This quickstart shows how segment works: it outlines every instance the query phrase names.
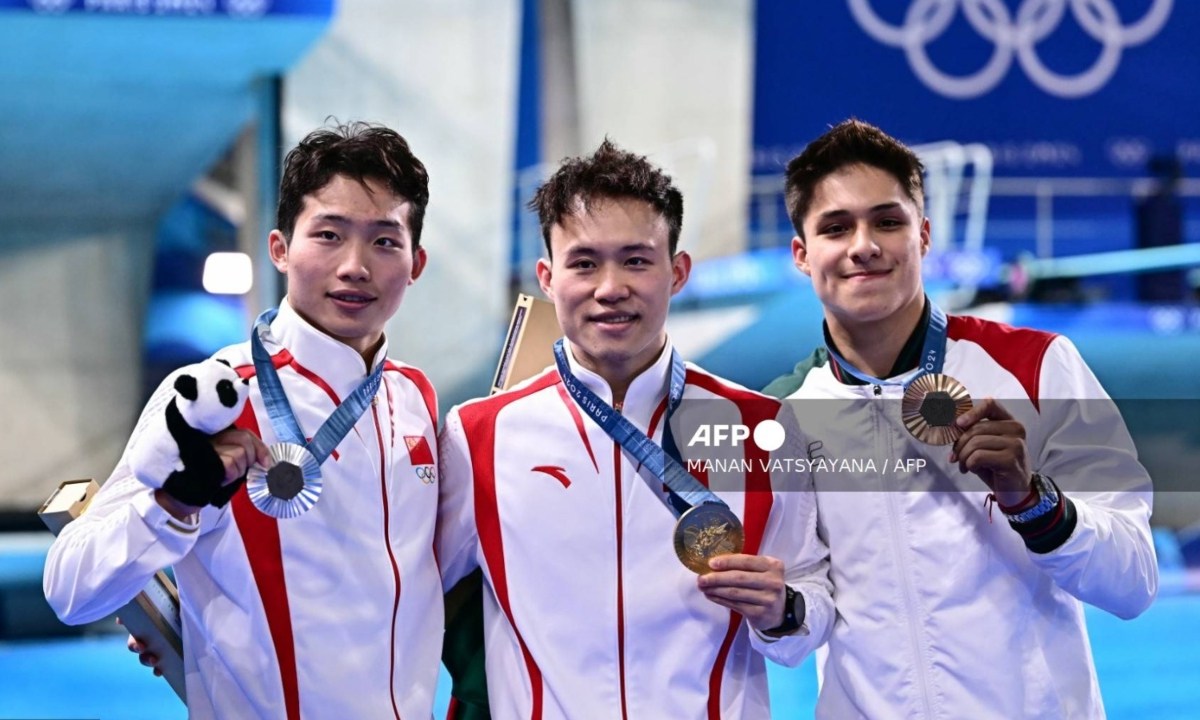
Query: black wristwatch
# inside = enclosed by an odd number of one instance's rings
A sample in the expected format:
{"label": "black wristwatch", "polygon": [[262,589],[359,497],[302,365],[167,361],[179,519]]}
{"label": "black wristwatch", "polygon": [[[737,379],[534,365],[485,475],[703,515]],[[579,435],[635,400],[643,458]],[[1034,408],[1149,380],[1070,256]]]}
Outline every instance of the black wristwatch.
{"label": "black wristwatch", "polygon": [[805,611],[804,599],[790,586],[785,586],[785,594],[784,615],[782,623],[778,626],[761,632],[765,635],[773,637],[780,637],[792,634],[801,627]]}

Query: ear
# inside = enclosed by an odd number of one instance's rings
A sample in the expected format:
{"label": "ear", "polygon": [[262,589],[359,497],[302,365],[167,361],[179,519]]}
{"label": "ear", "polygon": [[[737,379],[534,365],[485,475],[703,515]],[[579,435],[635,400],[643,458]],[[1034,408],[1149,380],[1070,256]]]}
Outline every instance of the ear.
{"label": "ear", "polygon": [[286,274],[288,267],[288,244],[287,240],[279,230],[277,229],[271,231],[268,241],[271,260],[274,265],[279,272]]}
{"label": "ear", "polygon": [[685,251],[678,251],[672,259],[672,269],[673,279],[671,289],[671,295],[673,296],[683,289],[690,276],[690,271],[692,267],[692,260],[689,254]]}
{"label": "ear", "polygon": [[922,222],[920,233],[920,253],[923,258],[926,255],[930,248],[931,244],[931,226],[929,218],[925,217]]}
{"label": "ear", "polygon": [[195,401],[198,396],[198,387],[196,378],[190,375],[184,374],[177,377],[174,384],[175,390],[184,398],[190,401]]}
{"label": "ear", "polygon": [[805,274],[811,277],[811,268],[808,262],[806,244],[798,235],[793,237],[791,247],[794,263],[797,268]]}
{"label": "ear", "polygon": [[413,254],[413,261],[411,274],[408,284],[411,285],[419,278],[426,266],[427,262],[427,254],[424,247],[418,247]]}
{"label": "ear", "polygon": [[540,288],[545,296],[553,302],[554,298],[551,288],[551,279],[552,275],[551,266],[551,261],[544,258],[539,258],[536,267],[536,272]]}

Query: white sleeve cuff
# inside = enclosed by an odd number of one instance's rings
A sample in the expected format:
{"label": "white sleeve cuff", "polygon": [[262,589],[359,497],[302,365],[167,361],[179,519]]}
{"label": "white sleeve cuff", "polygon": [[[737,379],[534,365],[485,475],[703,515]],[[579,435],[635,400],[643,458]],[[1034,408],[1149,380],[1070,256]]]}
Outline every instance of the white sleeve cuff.
{"label": "white sleeve cuff", "polygon": [[133,500],[134,509],[153,533],[163,541],[169,542],[171,537],[190,539],[200,531],[200,518],[199,513],[195,513],[182,520],[176,518],[157,502],[154,489],[147,488],[144,492],[138,493]]}

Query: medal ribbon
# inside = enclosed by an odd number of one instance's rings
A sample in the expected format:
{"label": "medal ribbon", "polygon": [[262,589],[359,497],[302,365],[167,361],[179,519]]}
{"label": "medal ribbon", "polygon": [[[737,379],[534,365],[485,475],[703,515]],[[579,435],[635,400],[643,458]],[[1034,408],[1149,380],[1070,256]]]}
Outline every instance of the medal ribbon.
{"label": "medal ribbon", "polygon": [[925,374],[940,374],[944,364],[947,333],[947,319],[945,313],[936,305],[930,302],[930,315],[919,366],[914,371],[895,379],[887,380],[874,377],[856,369],[831,347],[827,347],[828,352],[843,370],[865,383],[876,385],[891,385],[906,388],[915,380]]}
{"label": "medal ribbon", "polygon": [[[704,503],[715,503],[725,506],[724,502],[687,472],[683,466],[670,433],[669,418],[681,401],[685,384],[686,370],[678,352],[672,349],[668,404],[663,422],[665,450],[576,378],[571,371],[567,360],[563,339],[559,339],[554,346],[555,361],[564,386],[577,405],[615,441],[668,487],[672,496],[663,502],[677,518],[692,507]],[[657,495],[661,496],[657,489],[652,487]]]}
{"label": "medal ribbon", "polygon": [[263,339],[269,336],[271,322],[277,314],[277,309],[272,308],[263,312],[256,321],[251,338],[252,355],[262,397],[276,435],[281,441],[303,446],[321,465],[353,427],[378,391],[385,363],[381,362],[336,409],[315,434],[311,442],[306,442],[292,411],[277,372],[265,347]]}

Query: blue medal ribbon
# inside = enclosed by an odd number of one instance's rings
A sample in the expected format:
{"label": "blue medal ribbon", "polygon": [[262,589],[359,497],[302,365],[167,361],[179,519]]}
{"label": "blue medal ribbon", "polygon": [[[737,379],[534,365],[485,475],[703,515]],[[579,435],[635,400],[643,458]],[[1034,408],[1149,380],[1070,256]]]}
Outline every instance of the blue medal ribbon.
{"label": "blue medal ribbon", "polygon": [[263,312],[256,321],[251,338],[252,355],[261,394],[275,433],[281,441],[304,447],[316,460],[318,464],[322,464],[352,428],[365,411],[379,388],[385,363],[381,362],[337,408],[323,424],[310,442],[306,442],[293,413],[276,370],[262,340],[269,335],[270,324],[277,315],[277,309],[272,308]]}
{"label": "blue medal ribbon", "polygon": [[827,347],[828,352],[843,370],[867,384],[899,386],[906,388],[916,379],[927,374],[941,374],[946,352],[947,328],[947,317],[941,309],[931,302],[929,319],[923,349],[918,367],[913,371],[895,379],[882,379],[871,376],[856,369],[831,347]]}
{"label": "blue medal ribbon", "polygon": [[686,370],[678,352],[672,349],[668,403],[664,419],[664,447],[660,447],[644,433],[576,378],[571,372],[564,347],[564,341],[560,338],[554,345],[555,362],[565,388],[577,405],[615,441],[665,484],[670,492],[666,505],[677,518],[692,507],[704,503],[715,503],[725,506],[724,502],[685,470],[670,432],[670,416],[681,402],[685,384]]}

